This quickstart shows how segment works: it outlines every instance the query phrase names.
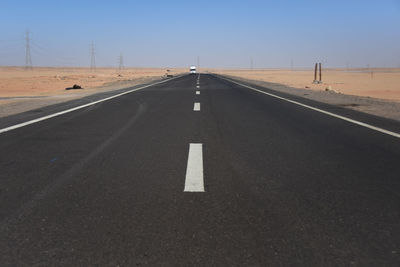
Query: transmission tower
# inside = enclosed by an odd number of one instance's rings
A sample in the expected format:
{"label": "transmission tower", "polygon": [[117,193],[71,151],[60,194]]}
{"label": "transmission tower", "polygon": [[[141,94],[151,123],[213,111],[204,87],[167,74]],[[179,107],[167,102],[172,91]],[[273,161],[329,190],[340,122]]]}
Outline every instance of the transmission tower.
{"label": "transmission tower", "polygon": [[122,71],[120,70],[124,69],[123,57],[122,52],[119,57],[119,70]]}
{"label": "transmission tower", "polygon": [[251,56],[250,61],[250,69],[253,70],[254,68],[253,56],[252,58]]}
{"label": "transmission tower", "polygon": [[26,31],[25,42],[26,40],[25,57],[25,68],[28,69],[32,69],[32,63],[30,47],[30,35],[29,31]]}
{"label": "transmission tower", "polygon": [[93,41],[91,44],[91,62],[90,69],[91,71],[95,71],[96,69],[95,53],[95,47]]}

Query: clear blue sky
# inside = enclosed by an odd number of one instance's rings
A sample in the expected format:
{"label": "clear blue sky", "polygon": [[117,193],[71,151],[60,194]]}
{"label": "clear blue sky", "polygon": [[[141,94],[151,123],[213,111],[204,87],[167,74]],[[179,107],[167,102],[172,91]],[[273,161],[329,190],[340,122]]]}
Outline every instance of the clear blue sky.
{"label": "clear blue sky", "polygon": [[96,60],[98,66],[117,66],[119,53],[123,53],[126,66],[149,67],[176,67],[196,64],[196,58],[200,55],[201,66],[216,67],[249,68],[252,56],[255,68],[290,67],[292,59],[295,67],[311,67],[314,62],[319,61],[330,67],[359,66],[396,67],[400,66],[400,0],[300,1],[291,0],[263,1],[242,0],[162,1],[128,1],[118,0],[98,1],[70,0],[66,1],[0,0],[0,65],[24,65],[24,34],[27,28],[31,32],[32,42],[32,58],[34,66],[90,66],[90,42],[94,41],[96,48]]}

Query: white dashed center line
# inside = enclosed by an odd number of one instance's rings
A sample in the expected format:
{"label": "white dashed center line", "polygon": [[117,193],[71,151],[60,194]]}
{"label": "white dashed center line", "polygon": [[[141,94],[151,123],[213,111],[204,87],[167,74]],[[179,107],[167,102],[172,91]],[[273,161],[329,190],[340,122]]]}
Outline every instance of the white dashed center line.
{"label": "white dashed center line", "polygon": [[203,167],[203,162],[202,143],[191,143],[189,148],[189,152],[187,166],[185,184],[184,192],[204,192],[204,188]]}
{"label": "white dashed center line", "polygon": [[[203,166],[203,162],[202,143],[191,143],[189,148],[189,152],[187,166],[185,182],[184,192],[204,192],[204,187]],[[200,103],[195,101],[193,109],[195,111],[200,111]],[[196,88],[199,89],[200,80],[199,82],[200,75],[198,76]],[[200,95],[200,91],[196,90],[196,95]]]}

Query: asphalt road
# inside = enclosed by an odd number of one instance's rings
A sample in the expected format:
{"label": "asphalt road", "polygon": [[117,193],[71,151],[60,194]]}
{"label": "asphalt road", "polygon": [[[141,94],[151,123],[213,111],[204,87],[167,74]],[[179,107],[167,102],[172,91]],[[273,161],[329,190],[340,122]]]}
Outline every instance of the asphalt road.
{"label": "asphalt road", "polygon": [[[0,134],[0,266],[119,266],[146,265],[201,266],[400,266],[400,139],[291,103],[253,91],[212,75],[200,74],[200,88],[196,88],[198,75],[185,76],[56,117]],[[294,99],[391,130],[400,129],[399,123],[306,100]],[[187,182],[204,182],[204,192],[184,192]],[[190,144],[202,144],[195,154],[189,155]],[[195,102],[200,103],[198,112],[193,110]],[[193,188],[202,189],[195,183]]]}

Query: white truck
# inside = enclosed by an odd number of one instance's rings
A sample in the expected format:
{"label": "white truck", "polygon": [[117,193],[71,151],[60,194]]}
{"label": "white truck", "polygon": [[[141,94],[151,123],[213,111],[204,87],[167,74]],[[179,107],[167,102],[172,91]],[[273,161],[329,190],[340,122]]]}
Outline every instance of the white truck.
{"label": "white truck", "polygon": [[190,74],[196,74],[196,66],[190,66]]}

